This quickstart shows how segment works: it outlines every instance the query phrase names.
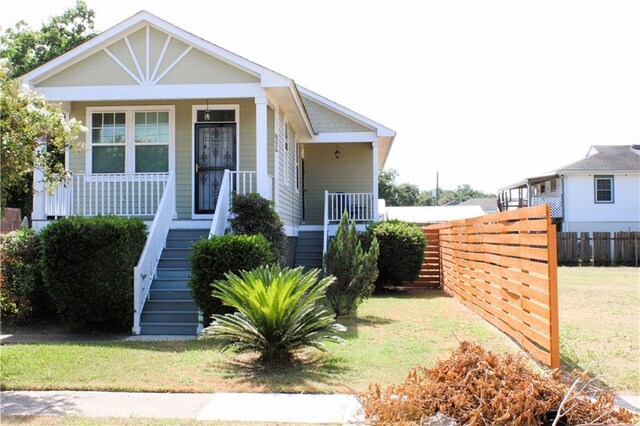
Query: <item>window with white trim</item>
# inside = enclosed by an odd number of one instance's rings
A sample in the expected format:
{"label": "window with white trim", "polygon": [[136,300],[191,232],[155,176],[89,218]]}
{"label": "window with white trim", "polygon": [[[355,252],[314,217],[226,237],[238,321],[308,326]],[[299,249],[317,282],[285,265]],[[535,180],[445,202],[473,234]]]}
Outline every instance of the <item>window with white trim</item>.
{"label": "window with white trim", "polygon": [[595,203],[614,203],[614,180],[613,176],[594,176],[594,189]]}
{"label": "window with white trim", "polygon": [[125,173],[126,141],[126,112],[100,112],[91,114],[92,170],[93,173]]}
{"label": "window with white trim", "polygon": [[143,107],[116,107],[97,108],[90,108],[89,118],[91,131],[90,138],[91,149],[87,156],[91,165],[91,173],[98,174],[135,173],[164,173],[170,170],[170,162],[171,120],[173,120],[172,110],[165,107]]}

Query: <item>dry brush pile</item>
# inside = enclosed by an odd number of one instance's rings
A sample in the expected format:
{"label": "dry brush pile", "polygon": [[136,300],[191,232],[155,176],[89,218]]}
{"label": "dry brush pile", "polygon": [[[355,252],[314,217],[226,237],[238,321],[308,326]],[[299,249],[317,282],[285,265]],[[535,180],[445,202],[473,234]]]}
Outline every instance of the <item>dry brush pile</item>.
{"label": "dry brush pile", "polygon": [[577,386],[569,386],[552,377],[534,372],[526,363],[526,359],[520,354],[495,354],[478,345],[463,341],[449,358],[439,362],[432,368],[418,368],[410,371],[404,383],[383,388],[376,384],[370,386],[368,392],[361,396],[367,422],[374,424],[420,424],[427,418],[438,413],[454,418],[459,425],[542,425],[547,411],[559,409],[560,405],[570,425],[590,423],[607,424],[631,423],[635,418],[629,411],[615,407],[612,394],[592,389],[587,375],[575,375]]}

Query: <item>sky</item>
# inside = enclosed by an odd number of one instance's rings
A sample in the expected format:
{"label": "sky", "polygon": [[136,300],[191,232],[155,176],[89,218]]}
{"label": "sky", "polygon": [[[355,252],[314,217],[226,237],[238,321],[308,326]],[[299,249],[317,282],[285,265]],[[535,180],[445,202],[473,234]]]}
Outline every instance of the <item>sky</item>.
{"label": "sky", "polygon": [[[640,143],[640,1],[562,1],[397,0],[393,2],[373,0],[256,0],[210,1],[86,0],[96,13],[96,30],[103,31],[144,9],[198,36],[290,78],[299,84],[398,132],[385,167],[399,171],[397,182],[409,182],[427,190],[435,188],[437,172],[440,188],[454,189],[463,183],[490,193],[526,177],[539,175],[583,158],[591,145],[627,145]],[[30,0],[5,2],[0,13],[0,25],[4,30],[22,19],[37,29],[47,18],[75,5],[75,0]]]}

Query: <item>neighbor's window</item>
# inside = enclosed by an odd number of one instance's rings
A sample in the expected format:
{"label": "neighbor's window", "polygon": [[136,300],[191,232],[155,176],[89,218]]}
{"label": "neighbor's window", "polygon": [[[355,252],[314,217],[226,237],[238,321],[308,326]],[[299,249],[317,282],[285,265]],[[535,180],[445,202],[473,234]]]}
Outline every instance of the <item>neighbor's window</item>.
{"label": "neighbor's window", "polygon": [[613,176],[594,176],[595,196],[595,203],[614,203],[613,187],[614,181]]}
{"label": "neighbor's window", "polygon": [[92,138],[92,173],[125,173],[126,126],[126,114],[123,112],[105,112],[103,113],[93,113],[91,126]]}
{"label": "neighbor's window", "polygon": [[168,172],[169,142],[169,113],[165,111],[155,111],[153,112],[135,112],[135,173],[141,173]]}

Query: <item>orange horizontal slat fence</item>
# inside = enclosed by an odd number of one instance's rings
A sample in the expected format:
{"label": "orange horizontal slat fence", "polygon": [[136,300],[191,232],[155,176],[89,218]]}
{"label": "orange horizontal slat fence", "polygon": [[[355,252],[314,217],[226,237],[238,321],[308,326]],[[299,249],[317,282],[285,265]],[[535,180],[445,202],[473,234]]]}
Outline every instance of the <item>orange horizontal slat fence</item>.
{"label": "orange horizontal slat fence", "polygon": [[[432,252],[426,256],[423,271],[429,271],[429,277],[439,277],[439,282],[445,291],[515,340],[521,347],[543,363],[556,369],[560,365],[557,286],[557,247],[555,225],[552,224],[548,205],[541,205],[470,219],[453,221],[422,228],[430,241],[438,241],[438,260]],[[438,273],[434,272],[435,264],[439,269]]]}

